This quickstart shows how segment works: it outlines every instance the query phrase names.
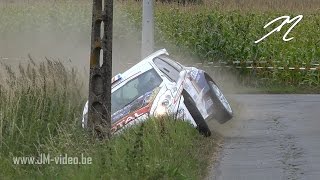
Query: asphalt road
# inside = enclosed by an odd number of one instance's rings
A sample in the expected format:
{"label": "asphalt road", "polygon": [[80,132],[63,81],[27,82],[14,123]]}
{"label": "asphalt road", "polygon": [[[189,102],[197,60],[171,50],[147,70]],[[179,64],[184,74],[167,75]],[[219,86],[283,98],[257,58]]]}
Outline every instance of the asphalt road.
{"label": "asphalt road", "polygon": [[287,179],[294,180],[298,179],[315,180],[320,180],[320,95],[235,95],[230,97],[234,108],[236,112],[236,117],[222,126],[214,122],[210,123],[211,128],[223,135],[225,140],[217,159],[212,168],[209,179],[226,180],[270,180]]}

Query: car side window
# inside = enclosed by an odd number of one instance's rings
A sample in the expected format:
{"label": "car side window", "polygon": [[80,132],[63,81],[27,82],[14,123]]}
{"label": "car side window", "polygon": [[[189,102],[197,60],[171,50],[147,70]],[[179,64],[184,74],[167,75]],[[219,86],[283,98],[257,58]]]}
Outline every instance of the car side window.
{"label": "car side window", "polygon": [[156,66],[159,68],[161,72],[165,74],[169,79],[170,80],[174,82],[177,82],[179,78],[179,74],[181,70],[180,71],[173,66],[168,62],[164,60],[157,57],[153,60]]}
{"label": "car side window", "polygon": [[172,66],[177,70],[178,70],[180,73],[183,69],[182,65],[181,65],[173,60],[165,56],[160,56],[160,58]]}

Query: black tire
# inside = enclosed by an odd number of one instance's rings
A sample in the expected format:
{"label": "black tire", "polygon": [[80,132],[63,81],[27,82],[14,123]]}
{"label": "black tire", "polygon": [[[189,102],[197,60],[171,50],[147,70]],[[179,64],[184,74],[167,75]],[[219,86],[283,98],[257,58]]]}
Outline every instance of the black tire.
{"label": "black tire", "polygon": [[197,130],[198,130],[200,134],[205,135],[203,136],[207,137],[211,136],[211,132],[206,122],[202,116],[200,112],[197,108],[195,103],[188,93],[185,91],[183,91],[182,94],[184,98],[184,102],[186,106],[192,117],[197,125]]}
{"label": "black tire", "polygon": [[[218,88],[220,92],[223,96],[224,97],[223,93],[221,92],[219,88],[216,84],[211,78],[207,77],[207,81],[210,88],[210,91],[211,97],[215,106],[213,114],[213,117],[221,124],[223,124],[230,120],[233,116],[233,112],[228,102],[227,102],[230,108],[231,112],[227,110],[225,106],[223,105],[218,96],[213,88],[213,85],[215,85],[217,89]],[[227,101],[226,98],[225,100]]]}

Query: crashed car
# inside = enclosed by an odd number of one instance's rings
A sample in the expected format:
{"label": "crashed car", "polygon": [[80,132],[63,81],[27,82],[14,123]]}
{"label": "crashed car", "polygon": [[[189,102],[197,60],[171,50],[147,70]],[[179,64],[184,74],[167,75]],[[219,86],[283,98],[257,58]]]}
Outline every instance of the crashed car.
{"label": "crashed car", "polygon": [[[112,126],[111,131],[113,134],[133,125],[144,121],[151,116],[157,117],[167,115],[174,115],[174,117],[190,122],[193,126],[197,128],[200,133],[206,136],[210,136],[211,132],[206,121],[210,119],[215,119],[220,123],[225,123],[233,117],[233,111],[225,97],[214,81],[205,71],[192,67],[186,67],[175,61],[170,58],[166,50],[162,49],[152,54],[141,61],[122,74],[115,75],[112,80],[111,110]],[[82,121],[82,125],[85,129],[87,125],[88,109],[88,101],[84,108]]]}

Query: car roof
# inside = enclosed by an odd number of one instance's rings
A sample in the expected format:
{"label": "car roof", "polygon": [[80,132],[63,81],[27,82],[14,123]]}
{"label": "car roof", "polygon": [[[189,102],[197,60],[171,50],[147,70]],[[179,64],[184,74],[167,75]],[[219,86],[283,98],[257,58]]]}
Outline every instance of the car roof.
{"label": "car roof", "polygon": [[120,75],[121,77],[121,78],[120,82],[116,83],[111,86],[113,86],[112,88],[122,83],[123,82],[128,80],[132,78],[136,75],[140,74],[149,70],[152,68],[153,68],[150,63],[152,63],[154,58],[163,55],[169,55],[166,49],[161,49],[151,54],[129,69]]}

